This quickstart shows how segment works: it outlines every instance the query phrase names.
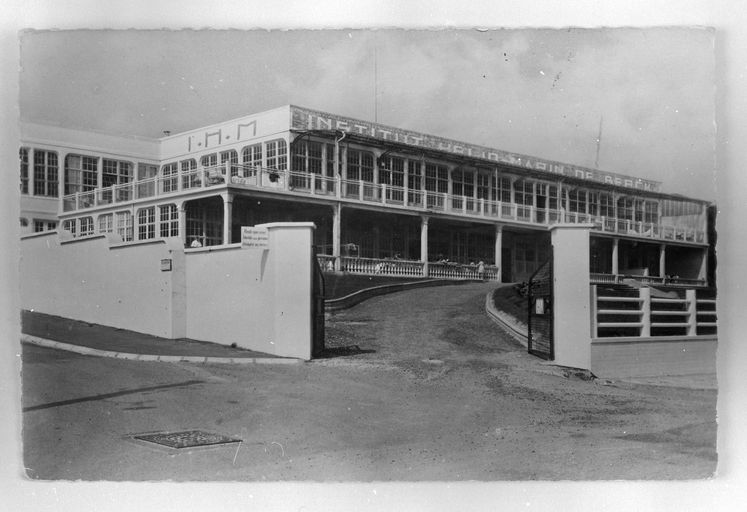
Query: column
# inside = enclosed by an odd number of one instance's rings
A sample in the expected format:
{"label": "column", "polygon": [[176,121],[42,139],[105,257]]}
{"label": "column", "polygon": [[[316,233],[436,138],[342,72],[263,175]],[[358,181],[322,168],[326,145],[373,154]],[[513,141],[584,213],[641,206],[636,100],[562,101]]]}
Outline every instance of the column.
{"label": "column", "polygon": [[103,158],[98,156],[97,161],[97,181],[96,186],[94,189],[94,193],[93,204],[98,206],[98,201],[101,193],[101,189],[103,184]]}
{"label": "column", "polygon": [[188,242],[187,238],[186,227],[186,211],[185,202],[181,202],[177,205],[178,219],[178,223],[179,235],[181,239],[183,244],[186,246]]}
{"label": "column", "polygon": [[340,252],[341,248],[341,204],[338,203],[333,206],[333,246],[334,268],[336,272],[341,270]]}
{"label": "column", "polygon": [[232,208],[233,194],[228,193],[224,194],[221,194],[224,204],[223,229],[223,244],[226,245],[231,243],[232,217]]}
{"label": "column", "polygon": [[612,262],[611,260],[612,266],[611,272],[614,276],[619,273],[619,238],[613,238],[612,255]]}
{"label": "column", "polygon": [[659,277],[664,278],[666,277],[666,247],[665,243],[660,245],[659,260]]}
{"label": "column", "polygon": [[501,272],[502,264],[502,225],[495,225],[495,254],[494,261],[497,268],[497,275],[496,277],[498,282],[502,282],[502,270]]}
{"label": "column", "polygon": [[428,276],[428,233],[429,217],[425,216],[421,216],[421,255],[420,260],[423,264],[423,276],[426,277]]}

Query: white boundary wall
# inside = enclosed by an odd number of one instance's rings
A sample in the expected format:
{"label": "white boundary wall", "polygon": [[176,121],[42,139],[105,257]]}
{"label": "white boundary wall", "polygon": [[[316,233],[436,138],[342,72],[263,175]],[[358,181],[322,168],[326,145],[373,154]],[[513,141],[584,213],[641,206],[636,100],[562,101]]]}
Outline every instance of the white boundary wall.
{"label": "white boundary wall", "polygon": [[267,249],[247,248],[237,245],[185,250],[179,238],[122,244],[116,235],[102,235],[65,241],[66,232],[51,232],[24,236],[21,240],[20,277],[21,308],[168,338],[188,338],[238,346],[280,356],[310,359],[312,342],[312,257],[313,223],[276,223],[263,225],[268,231]]}

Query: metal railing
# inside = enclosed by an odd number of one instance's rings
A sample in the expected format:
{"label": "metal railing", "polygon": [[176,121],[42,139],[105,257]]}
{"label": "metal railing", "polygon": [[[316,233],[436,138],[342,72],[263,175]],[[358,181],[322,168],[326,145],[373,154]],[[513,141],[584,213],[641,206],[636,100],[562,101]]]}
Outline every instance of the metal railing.
{"label": "metal railing", "polygon": [[67,212],[116,203],[175,194],[183,191],[226,185],[271,189],[286,192],[325,196],[371,204],[376,204],[473,217],[533,224],[552,225],[560,222],[593,224],[596,231],[644,238],[702,243],[706,241],[705,230],[692,227],[682,227],[627,220],[566,211],[555,208],[545,208],[423,190],[413,190],[402,187],[304,172],[272,169],[255,166],[226,163],[165,176],[160,176],[63,196],[63,211]]}
{"label": "metal railing", "polygon": [[[479,265],[470,265],[453,263],[429,262],[427,266],[421,261],[386,258],[384,259],[340,256],[340,271],[354,274],[411,277],[428,277],[441,279],[464,280],[475,280],[498,281],[500,276],[498,267],[490,265],[482,265],[482,273]],[[336,258],[332,255],[318,254],[317,259],[322,269],[328,272],[334,271]]]}
{"label": "metal railing", "polygon": [[706,279],[696,278],[682,278],[678,276],[663,276],[665,277],[628,274],[620,274],[590,273],[590,282],[593,284],[620,284],[629,279],[645,284],[662,285],[683,287],[692,286],[702,287],[707,285]]}

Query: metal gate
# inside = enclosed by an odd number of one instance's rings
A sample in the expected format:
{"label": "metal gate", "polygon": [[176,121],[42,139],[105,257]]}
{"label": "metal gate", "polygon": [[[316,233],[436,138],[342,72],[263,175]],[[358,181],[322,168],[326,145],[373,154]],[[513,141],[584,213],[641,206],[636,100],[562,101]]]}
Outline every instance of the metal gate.
{"label": "metal gate", "polygon": [[325,286],[323,273],[317,258],[315,247],[312,251],[313,284],[312,289],[312,358],[321,357],[324,351],[325,345]]}
{"label": "metal gate", "polygon": [[549,259],[539,267],[537,271],[530,277],[528,285],[528,352],[543,359],[554,360],[553,323],[553,292],[552,253],[551,249]]}

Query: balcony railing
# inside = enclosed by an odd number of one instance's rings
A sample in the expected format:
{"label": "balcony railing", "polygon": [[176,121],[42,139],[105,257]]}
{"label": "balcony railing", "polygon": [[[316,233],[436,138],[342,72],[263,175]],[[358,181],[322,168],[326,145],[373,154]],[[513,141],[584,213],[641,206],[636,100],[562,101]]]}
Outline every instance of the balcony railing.
{"label": "balcony railing", "polygon": [[[340,261],[340,271],[356,274],[396,276],[405,277],[426,277],[455,280],[476,280],[499,281],[499,268],[489,265],[484,265],[481,273],[479,265],[469,265],[453,263],[429,262],[426,273],[424,263],[420,261],[396,259],[382,259],[341,256]],[[322,269],[326,271],[334,271],[335,256],[319,254],[317,258]]]}
{"label": "balcony railing", "polygon": [[362,203],[444,213],[469,217],[531,224],[550,225],[560,223],[592,223],[596,231],[651,239],[706,243],[705,227],[666,225],[571,212],[555,208],[545,208],[423,190],[413,190],[402,187],[359,180],[351,180],[305,172],[269,169],[256,166],[232,164],[222,164],[171,175],[155,177],[95,190],[68,195],[63,198],[63,211],[68,212],[117,203],[176,194],[184,191],[229,185],[242,187],[272,189],[282,192],[332,197]]}
{"label": "balcony railing", "polygon": [[682,278],[678,276],[666,276],[662,277],[656,276],[625,274],[590,273],[590,280],[592,284],[619,284],[623,283],[627,280],[633,280],[642,284],[655,285],[662,285],[684,287],[694,286],[699,287],[706,286],[706,280],[697,278]]}

